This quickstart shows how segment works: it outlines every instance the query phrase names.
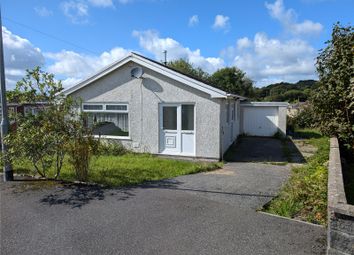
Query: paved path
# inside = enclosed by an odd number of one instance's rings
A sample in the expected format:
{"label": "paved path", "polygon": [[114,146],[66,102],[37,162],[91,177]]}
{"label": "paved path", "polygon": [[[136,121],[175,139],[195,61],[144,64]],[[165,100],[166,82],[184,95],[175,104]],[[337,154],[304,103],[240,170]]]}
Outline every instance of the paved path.
{"label": "paved path", "polygon": [[1,254],[175,254],[293,254],[323,254],[325,245],[325,232],[324,228],[256,212],[255,209],[271,199],[288,176],[290,169],[286,166],[276,166],[257,163],[228,163],[223,170],[178,177],[174,179],[123,189],[102,189],[97,187],[52,185],[39,182],[33,184],[29,182],[1,183]]}

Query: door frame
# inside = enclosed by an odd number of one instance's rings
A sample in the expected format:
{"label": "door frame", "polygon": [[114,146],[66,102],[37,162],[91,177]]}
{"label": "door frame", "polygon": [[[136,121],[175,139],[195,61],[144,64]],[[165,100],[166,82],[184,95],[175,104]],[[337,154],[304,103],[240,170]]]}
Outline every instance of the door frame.
{"label": "door frame", "polygon": [[[196,103],[194,102],[170,102],[172,103],[162,102],[164,103],[159,103],[158,108],[158,116],[159,114],[158,121],[158,143],[159,149],[158,147],[159,154],[167,155],[186,156],[190,156],[195,157],[196,155],[196,136],[197,132],[196,123]],[[161,132],[163,132],[163,107],[166,106],[176,106],[177,108],[177,136],[179,140],[179,141],[175,143],[179,145],[179,152],[173,153],[175,152],[163,152],[162,149],[162,136]],[[194,118],[193,122],[194,126],[194,130],[193,131],[187,130],[182,130],[182,105],[193,105],[194,113]],[[183,153],[182,150],[182,134],[184,133],[194,133],[193,143],[194,143],[193,153]]]}

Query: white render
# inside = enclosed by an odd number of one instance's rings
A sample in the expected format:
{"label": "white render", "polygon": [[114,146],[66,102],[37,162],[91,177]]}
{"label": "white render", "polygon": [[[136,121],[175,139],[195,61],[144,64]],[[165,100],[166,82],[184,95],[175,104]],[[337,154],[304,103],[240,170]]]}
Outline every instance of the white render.
{"label": "white render", "polygon": [[[221,151],[219,146],[221,130],[220,126],[221,110],[221,106],[225,100],[221,97],[228,97],[225,93],[217,89],[218,95],[212,90],[212,95],[207,93],[165,76],[141,65],[144,71],[143,79],[138,79],[132,78],[130,72],[133,67],[139,66],[133,57],[132,59],[119,67],[101,77],[90,82],[84,86],[74,89],[69,89],[65,93],[76,98],[81,98],[84,103],[127,103],[129,106],[129,121],[130,133],[129,137],[121,137],[121,142],[130,149],[140,152],[149,152],[155,154],[161,153],[160,147],[159,126],[160,106],[164,104],[177,104],[186,103],[195,105],[195,152],[186,154],[181,153],[176,155],[218,159],[225,150]],[[237,99],[231,97],[230,101],[236,101]],[[221,98],[212,98],[212,96],[218,96]],[[234,139],[237,136],[235,131]]]}
{"label": "white render", "polygon": [[[109,105],[121,105],[125,107],[124,111],[128,114],[128,118],[124,120],[124,129],[129,129],[129,135],[123,136],[101,136],[102,138],[119,140],[125,146],[133,151],[201,158],[220,159],[226,151],[236,140],[239,134],[243,132],[242,122],[243,118],[240,100],[246,100],[242,97],[228,93],[175,71],[159,63],[134,53],[132,53],[126,57],[118,61],[78,84],[65,90],[63,94],[82,99],[83,105],[102,104],[104,108]],[[182,130],[181,109],[186,109],[186,105],[193,108],[194,117],[192,130]],[[173,116],[177,116],[172,130],[166,130],[162,111],[166,112],[169,108],[173,108]],[[131,76],[131,70],[136,67],[142,68],[144,74],[138,79]],[[87,112],[96,111],[85,108]],[[277,123],[283,125],[283,121]]]}

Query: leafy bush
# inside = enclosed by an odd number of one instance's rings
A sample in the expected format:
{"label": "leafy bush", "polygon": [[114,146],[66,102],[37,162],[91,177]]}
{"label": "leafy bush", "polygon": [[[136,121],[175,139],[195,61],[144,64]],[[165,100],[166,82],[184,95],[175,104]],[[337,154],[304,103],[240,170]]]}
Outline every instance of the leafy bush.
{"label": "leafy bush", "polygon": [[92,134],[92,130],[87,127],[82,119],[71,119],[66,121],[67,123],[69,139],[66,144],[66,149],[69,157],[69,161],[73,166],[76,174],[77,180],[81,181],[85,181],[88,179],[89,167],[89,163],[94,151],[97,150],[98,144],[99,142],[93,138]]}
{"label": "leafy bush", "polygon": [[[16,89],[9,95],[10,101],[14,101],[18,103],[35,103],[37,106],[39,110],[36,114],[28,113],[22,115],[18,115],[16,119],[16,130],[14,130],[5,138],[5,142],[9,149],[6,156],[10,161],[19,158],[26,158],[31,162],[39,175],[45,178],[49,169],[55,163],[56,172],[55,177],[59,176],[65,154],[64,149],[64,142],[68,139],[65,130],[65,117],[70,114],[71,104],[71,100],[64,98],[58,98],[56,94],[62,90],[62,86],[60,82],[56,82],[53,75],[43,72],[37,67],[32,70],[27,70],[26,76],[16,84]],[[37,103],[39,100],[42,104]]]}
{"label": "leafy bush", "polygon": [[300,129],[307,128],[315,128],[316,126],[316,116],[313,110],[312,104],[307,106],[303,106],[305,107],[294,117],[294,121],[296,126],[296,128],[302,128]]}
{"label": "leafy bush", "polygon": [[93,150],[96,146],[97,142],[93,140],[91,128],[86,127],[82,117],[77,112],[78,103],[71,98],[56,94],[62,90],[61,83],[55,81],[53,75],[43,72],[38,67],[33,70],[27,70],[27,74],[24,79],[17,83],[15,91],[11,94],[13,99],[20,103],[35,103],[39,100],[44,101],[40,110],[35,114],[20,114],[16,119],[16,130],[12,131],[4,140],[9,149],[5,159],[13,161],[19,158],[30,161],[38,174],[43,177],[47,177],[47,174],[54,164],[55,171],[54,178],[58,178],[64,161],[65,155],[68,154],[70,163],[74,166],[78,180],[87,180],[89,160]]}
{"label": "leafy bush", "polygon": [[354,84],[353,80],[354,52],[354,27],[351,26],[343,27],[338,23],[334,27],[332,33],[332,39],[327,42],[327,47],[321,51],[317,59],[317,70],[320,79],[318,89],[313,95],[312,99],[315,113],[319,116],[318,120],[320,130],[325,134],[331,136],[335,135],[349,149],[354,150]]}
{"label": "leafy bush", "polygon": [[97,150],[95,150],[94,154],[97,155],[105,155],[120,156],[125,154],[129,152],[129,150],[124,147],[119,141],[101,141],[98,146]]}
{"label": "leafy bush", "polygon": [[32,116],[22,123],[18,127],[16,131],[11,133],[5,138],[5,142],[8,147],[8,152],[6,157],[11,161],[17,158],[25,158],[29,160],[33,165],[37,172],[40,176],[45,177],[47,172],[52,165],[56,154],[54,137],[48,131],[46,127],[40,125],[42,122],[42,115],[36,117]]}
{"label": "leafy bush", "polygon": [[304,106],[303,106],[295,116],[288,116],[287,119],[287,128],[288,132],[294,133],[295,130],[300,128],[301,129],[308,128],[312,129],[317,127],[317,117],[315,113],[311,104],[308,105]]}

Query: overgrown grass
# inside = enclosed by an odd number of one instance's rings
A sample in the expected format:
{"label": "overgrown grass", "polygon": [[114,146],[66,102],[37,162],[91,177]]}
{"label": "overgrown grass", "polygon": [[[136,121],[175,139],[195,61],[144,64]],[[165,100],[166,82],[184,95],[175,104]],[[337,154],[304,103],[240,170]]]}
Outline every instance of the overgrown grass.
{"label": "overgrown grass", "polygon": [[[138,184],[147,181],[152,181],[176,177],[176,176],[189,174],[212,170],[222,167],[222,163],[214,162],[202,162],[186,161],[161,158],[148,154],[135,154],[130,153],[120,156],[105,155],[93,157],[90,163],[88,182],[92,182],[109,186],[122,186]],[[75,171],[66,159],[61,172],[60,179],[68,181],[72,181],[76,180]],[[14,162],[14,172],[24,174],[35,174],[29,162],[19,161]],[[48,175],[48,177],[53,177],[55,171],[51,170]]]}
{"label": "overgrown grass", "polygon": [[303,129],[299,129],[294,133],[293,138],[306,139],[312,139],[321,138],[323,137],[321,133],[318,130],[314,129],[310,129],[307,128]]}
{"label": "overgrown grass", "polygon": [[278,197],[273,200],[265,207],[265,211],[287,217],[295,218],[314,223],[325,225],[327,217],[327,167],[329,155],[329,138],[323,136],[315,130],[298,130],[296,134],[298,138],[304,138],[310,144],[318,148],[317,152],[313,156],[309,158],[307,164],[302,167],[293,167],[291,176],[289,180],[282,189]]}

